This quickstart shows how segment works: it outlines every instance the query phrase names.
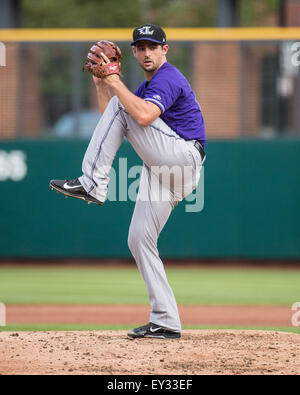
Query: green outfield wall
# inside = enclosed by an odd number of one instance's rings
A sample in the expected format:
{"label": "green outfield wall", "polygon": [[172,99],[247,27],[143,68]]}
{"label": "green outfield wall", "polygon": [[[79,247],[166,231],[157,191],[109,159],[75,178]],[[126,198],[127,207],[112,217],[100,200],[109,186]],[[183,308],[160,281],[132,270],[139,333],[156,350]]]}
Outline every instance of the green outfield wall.
{"label": "green outfield wall", "polygon": [[[192,195],[175,208],[159,240],[159,248],[162,257],[179,258],[189,257],[194,258],[300,258],[300,140],[279,139],[272,141],[255,140],[223,141],[209,141],[207,145],[207,158],[204,171],[204,208],[197,212],[202,203],[200,193]],[[51,178],[74,178],[81,174],[81,163],[88,141],[26,140],[0,142],[0,188],[1,194],[0,217],[0,258],[9,257],[65,258],[70,257],[129,257],[130,253],[127,244],[128,229],[135,202],[125,198],[126,182],[131,193],[137,189],[139,172],[142,163],[127,141],[123,143],[114,162],[115,173],[111,180],[116,187],[115,195],[101,207],[87,204],[75,199],[65,199],[63,195],[50,191],[48,185]]]}

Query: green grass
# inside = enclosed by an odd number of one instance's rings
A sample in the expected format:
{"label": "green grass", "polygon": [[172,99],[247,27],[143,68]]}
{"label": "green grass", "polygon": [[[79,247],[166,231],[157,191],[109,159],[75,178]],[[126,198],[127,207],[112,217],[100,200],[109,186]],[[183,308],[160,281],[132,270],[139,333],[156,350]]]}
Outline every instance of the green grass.
{"label": "green grass", "polygon": [[[99,325],[77,324],[11,324],[4,327],[0,327],[0,331],[10,331],[14,332],[23,331],[73,331],[96,330],[127,330],[133,327],[132,325]],[[221,329],[244,330],[258,330],[279,331],[295,333],[300,334],[300,327],[272,327],[250,326],[199,326],[183,325],[183,329]]]}
{"label": "green grass", "polygon": [[[7,304],[118,304],[148,304],[146,287],[136,267],[129,268],[88,267],[61,267],[57,266],[41,268],[42,267],[0,267],[0,302]],[[300,270],[229,268],[182,268],[166,267],[167,275],[176,297],[178,304],[231,305],[285,305],[290,306],[295,302],[300,300]]]}

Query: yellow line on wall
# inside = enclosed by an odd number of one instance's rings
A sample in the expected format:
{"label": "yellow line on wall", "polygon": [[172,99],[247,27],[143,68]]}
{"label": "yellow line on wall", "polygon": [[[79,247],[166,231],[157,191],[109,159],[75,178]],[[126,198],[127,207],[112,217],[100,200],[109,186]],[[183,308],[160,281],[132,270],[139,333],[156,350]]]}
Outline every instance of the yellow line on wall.
{"label": "yellow line on wall", "polygon": [[[226,41],[257,40],[261,41],[278,40],[300,40],[300,28],[283,28],[270,27],[266,28],[165,28],[168,41]],[[0,42],[67,42],[72,41],[76,42],[83,41],[96,41],[100,39],[106,39],[116,41],[131,41],[133,28],[111,28],[107,29],[0,29]]]}
{"label": "yellow line on wall", "polygon": [[203,41],[229,41],[252,40],[295,40],[300,39],[300,28],[202,28],[178,29],[166,29],[167,37],[170,40]]}
{"label": "yellow line on wall", "polygon": [[85,41],[96,41],[100,39],[105,39],[117,41],[127,41],[131,39],[132,33],[132,29],[0,29],[0,41],[5,42],[52,42]]}

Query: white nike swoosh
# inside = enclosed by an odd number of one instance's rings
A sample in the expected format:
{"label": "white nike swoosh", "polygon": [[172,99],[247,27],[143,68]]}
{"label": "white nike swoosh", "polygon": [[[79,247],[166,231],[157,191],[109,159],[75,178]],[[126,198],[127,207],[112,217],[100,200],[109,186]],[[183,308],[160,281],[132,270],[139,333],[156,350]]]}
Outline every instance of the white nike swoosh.
{"label": "white nike swoosh", "polygon": [[160,327],[158,328],[154,328],[150,327],[150,331],[153,332],[155,332],[163,328]]}
{"label": "white nike swoosh", "polygon": [[69,186],[67,183],[67,181],[63,186],[63,188],[68,190],[78,188],[78,185],[74,186]]}

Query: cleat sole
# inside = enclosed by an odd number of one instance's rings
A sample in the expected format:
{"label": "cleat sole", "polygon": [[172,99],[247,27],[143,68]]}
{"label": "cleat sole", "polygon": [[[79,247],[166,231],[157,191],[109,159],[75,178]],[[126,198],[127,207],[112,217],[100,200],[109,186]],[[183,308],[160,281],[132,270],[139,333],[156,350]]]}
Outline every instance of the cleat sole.
{"label": "cleat sole", "polygon": [[103,203],[101,202],[96,202],[88,200],[87,199],[86,197],[82,196],[78,196],[70,194],[65,191],[50,184],[49,185],[50,189],[56,191],[56,193],[60,193],[64,195],[65,195],[66,198],[71,197],[85,201],[89,204],[93,203],[98,205],[101,206],[102,206]]}

